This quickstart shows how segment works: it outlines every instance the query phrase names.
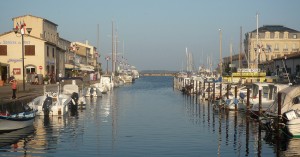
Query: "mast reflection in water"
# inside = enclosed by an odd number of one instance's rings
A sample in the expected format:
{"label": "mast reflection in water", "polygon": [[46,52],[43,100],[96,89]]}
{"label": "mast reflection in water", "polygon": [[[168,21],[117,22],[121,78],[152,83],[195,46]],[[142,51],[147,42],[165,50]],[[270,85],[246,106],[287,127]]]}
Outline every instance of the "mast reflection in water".
{"label": "mast reflection in water", "polygon": [[[214,110],[212,103],[200,101],[195,97],[184,95],[179,91],[173,90],[172,85],[173,77],[142,77],[133,83],[115,89],[111,92],[97,98],[88,98],[86,108],[74,114],[61,117],[37,117],[31,131],[21,134],[15,139],[11,136],[2,134],[0,135],[9,138],[11,142],[1,145],[1,155],[6,156],[101,156],[276,156],[276,148],[274,139],[270,138],[258,127],[258,123],[252,120],[242,112],[233,112],[221,110]],[[286,142],[281,142],[281,155],[287,156],[292,155],[299,155],[298,140],[291,139]]]}

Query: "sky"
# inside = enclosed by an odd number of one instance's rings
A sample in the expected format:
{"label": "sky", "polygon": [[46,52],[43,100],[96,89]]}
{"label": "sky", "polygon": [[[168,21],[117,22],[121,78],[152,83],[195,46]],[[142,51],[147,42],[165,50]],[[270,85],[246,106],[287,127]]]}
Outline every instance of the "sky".
{"label": "sky", "polygon": [[[282,25],[300,31],[300,16],[299,12],[300,0],[294,0],[285,1],[281,0],[214,0],[83,0],[50,0],[52,1],[38,0],[23,1],[17,0],[4,0],[0,6],[0,34],[11,30],[13,26],[12,18],[28,14],[44,18],[57,24],[60,37],[72,41],[86,42],[86,40],[100,51],[100,60],[105,70],[106,64],[105,57],[111,55],[112,49],[112,21],[114,21],[115,31],[118,31],[118,56],[124,55],[130,65],[134,65],[139,70],[171,70],[179,71],[185,69],[186,62],[185,53],[187,48],[188,52],[192,53],[194,65],[196,69],[202,64],[207,65],[207,58],[211,59],[214,67],[216,67],[220,59],[220,28],[222,32],[222,57],[230,56],[230,42],[233,46],[233,54],[239,53],[240,33],[241,26],[244,40],[245,33],[250,32],[256,29],[256,15],[258,12],[259,18],[259,27],[265,25]],[[97,32],[97,25],[99,25],[99,35]]]}

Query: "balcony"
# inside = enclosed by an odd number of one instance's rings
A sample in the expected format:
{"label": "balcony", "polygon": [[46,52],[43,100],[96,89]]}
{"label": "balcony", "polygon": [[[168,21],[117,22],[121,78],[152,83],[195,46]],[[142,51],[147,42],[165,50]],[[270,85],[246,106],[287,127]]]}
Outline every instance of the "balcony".
{"label": "balcony", "polygon": [[284,48],[283,51],[286,52],[288,51],[288,48]]}
{"label": "balcony", "polygon": [[274,51],[279,51],[279,48],[274,48]]}
{"label": "balcony", "polygon": [[292,49],[292,52],[298,52],[299,50],[299,48],[296,48]]}

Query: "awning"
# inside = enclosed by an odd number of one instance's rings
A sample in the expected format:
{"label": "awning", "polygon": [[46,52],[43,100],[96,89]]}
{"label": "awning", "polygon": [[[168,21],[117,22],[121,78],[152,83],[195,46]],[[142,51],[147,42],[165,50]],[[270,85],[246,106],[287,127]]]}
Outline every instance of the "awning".
{"label": "awning", "polygon": [[89,65],[80,64],[79,70],[86,71],[94,71],[94,67]]}
{"label": "awning", "polygon": [[84,67],[80,67],[79,70],[84,71],[95,71],[92,69]]}
{"label": "awning", "polygon": [[[74,67],[74,65],[70,64],[65,64],[65,68],[68,69],[73,69]],[[78,68],[77,64],[76,66],[75,64],[75,68]]]}

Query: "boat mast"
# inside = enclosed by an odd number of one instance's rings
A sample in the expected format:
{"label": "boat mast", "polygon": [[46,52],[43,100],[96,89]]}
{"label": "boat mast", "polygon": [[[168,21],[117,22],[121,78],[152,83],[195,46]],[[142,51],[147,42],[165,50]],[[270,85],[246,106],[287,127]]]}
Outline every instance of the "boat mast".
{"label": "boat mast", "polygon": [[240,44],[239,57],[239,70],[241,67],[241,60],[242,46],[242,25],[240,28]]}
{"label": "boat mast", "polygon": [[115,71],[114,62],[114,22],[112,19],[112,75]]}
{"label": "boat mast", "polygon": [[232,40],[230,43],[230,64],[231,78],[231,83],[233,81],[232,78],[233,80],[232,71],[232,65],[233,67],[232,60],[232,48],[233,50],[232,45]]}
{"label": "boat mast", "polygon": [[100,35],[99,30],[99,24],[97,24],[97,50],[98,48],[97,53],[98,51],[96,60],[98,72],[98,76],[100,76],[100,71],[99,73],[100,66],[98,62],[98,57],[100,53],[99,42],[99,33]]}
{"label": "boat mast", "polygon": [[219,32],[220,33],[219,36],[220,40],[219,38],[220,42],[219,40],[220,44],[219,42],[220,46],[220,75],[222,78],[222,31],[220,27]]}
{"label": "boat mast", "polygon": [[186,71],[189,72],[189,57],[187,49],[187,46],[186,48]]}
{"label": "boat mast", "polygon": [[258,58],[260,50],[260,47],[258,41],[258,12],[256,15],[256,24],[257,22],[256,28],[257,26],[256,33],[256,42],[257,46],[256,57],[256,64],[257,64],[256,68],[258,69]]}

